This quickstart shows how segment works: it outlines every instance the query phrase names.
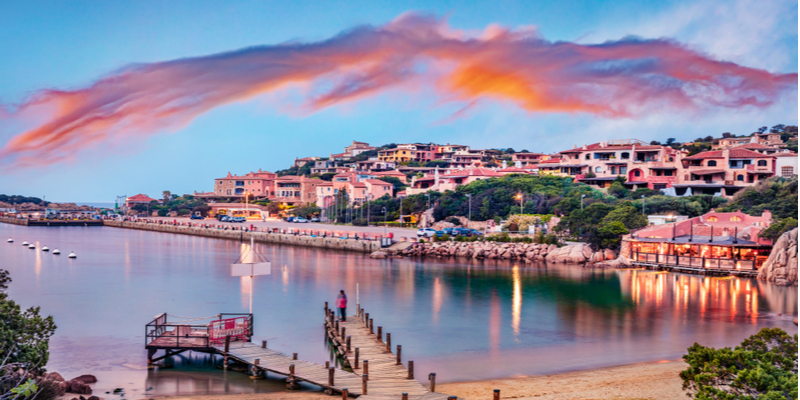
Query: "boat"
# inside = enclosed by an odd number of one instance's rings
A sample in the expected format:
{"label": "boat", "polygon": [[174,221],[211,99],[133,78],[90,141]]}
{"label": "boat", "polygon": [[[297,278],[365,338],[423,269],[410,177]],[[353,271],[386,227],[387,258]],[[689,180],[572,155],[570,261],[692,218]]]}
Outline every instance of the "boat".
{"label": "boat", "polygon": [[73,252],[72,252],[67,256],[70,258],[77,258],[77,255]]}
{"label": "boat", "polygon": [[52,253],[52,254],[57,255],[61,254],[61,253],[56,247]]}
{"label": "boat", "polygon": [[21,244],[24,246],[28,246],[30,244],[26,241],[25,241]]}
{"label": "boat", "polygon": [[49,249],[46,245],[42,247],[41,251],[45,252],[49,251]]}
{"label": "boat", "polygon": [[13,239],[12,238],[8,238],[7,242],[9,243],[13,243]]}
{"label": "boat", "polygon": [[31,243],[32,244],[29,244],[28,248],[31,249],[35,249],[36,245],[35,247],[35,244]]}

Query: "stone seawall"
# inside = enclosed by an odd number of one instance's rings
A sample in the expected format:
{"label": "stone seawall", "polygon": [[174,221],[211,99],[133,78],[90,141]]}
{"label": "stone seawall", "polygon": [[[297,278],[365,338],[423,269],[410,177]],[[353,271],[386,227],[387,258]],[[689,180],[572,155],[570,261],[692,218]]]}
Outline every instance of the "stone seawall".
{"label": "stone seawall", "polygon": [[291,245],[371,253],[381,249],[380,242],[375,240],[360,240],[325,237],[270,233],[262,232],[248,232],[241,230],[226,230],[175,225],[130,222],[105,220],[103,225],[120,228],[146,230],[150,231],[198,236],[241,241],[249,241],[251,237],[257,242],[273,244]]}
{"label": "stone seawall", "polygon": [[26,219],[11,218],[5,217],[0,217],[0,222],[5,223],[19,225],[27,226],[28,224],[28,220]]}

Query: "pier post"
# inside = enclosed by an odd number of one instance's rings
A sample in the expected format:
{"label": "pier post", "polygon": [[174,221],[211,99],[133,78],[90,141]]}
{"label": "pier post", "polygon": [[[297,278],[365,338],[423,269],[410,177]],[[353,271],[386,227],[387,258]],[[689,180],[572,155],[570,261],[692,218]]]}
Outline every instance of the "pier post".
{"label": "pier post", "polygon": [[373,319],[369,319],[369,324],[370,334],[374,334],[374,328],[373,330],[374,323]]}
{"label": "pier post", "polygon": [[364,315],[365,315],[364,321],[365,323],[365,327],[369,327],[369,313],[365,313]]}
{"label": "pier post", "polygon": [[458,399],[457,396],[448,396],[448,400],[456,400]]}
{"label": "pier post", "polygon": [[267,340],[262,340],[262,346],[260,347],[264,348],[267,348]]}
{"label": "pier post", "polygon": [[297,382],[295,378],[295,365],[290,363],[289,368],[289,377],[287,380],[287,389],[292,390],[299,390],[300,386]]}
{"label": "pier post", "polygon": [[324,309],[327,316],[328,307],[328,303],[327,300],[324,304]]}
{"label": "pier post", "polygon": [[339,331],[339,321],[337,320],[335,320],[335,324],[334,335],[338,335]]}
{"label": "pier post", "polygon": [[363,374],[362,377],[362,395],[367,395],[367,379],[368,379],[366,374]]}
{"label": "pier post", "polygon": [[355,348],[354,363],[354,369],[358,369],[359,367],[359,348]]}
{"label": "pier post", "polygon": [[332,387],[334,386],[334,376],[335,368],[331,367],[328,370],[328,385]]}
{"label": "pier post", "polygon": [[382,342],[382,336],[383,338],[382,332],[382,328],[383,327],[379,326],[377,328],[377,334],[376,338],[378,342]]}
{"label": "pier post", "polygon": [[396,365],[401,365],[401,353],[402,347],[401,345],[397,345],[396,348]]}
{"label": "pier post", "polygon": [[342,400],[348,400],[348,388],[343,388],[342,391]]}
{"label": "pier post", "polygon": [[325,369],[329,369],[330,367],[330,361],[326,361],[325,364]]}
{"label": "pier post", "polygon": [[369,373],[368,368],[369,362],[368,360],[364,360],[363,363],[363,376],[368,378]]}
{"label": "pier post", "polygon": [[228,368],[228,356],[230,344],[230,335],[227,335],[225,339],[224,348],[223,367],[223,369],[227,370]]}
{"label": "pier post", "polygon": [[293,353],[292,360],[298,360],[298,353]]}
{"label": "pier post", "polygon": [[345,333],[346,331],[346,327],[342,326],[341,328],[341,332],[340,337],[344,338],[346,337]]}
{"label": "pier post", "polygon": [[408,393],[404,392],[402,394],[402,400],[408,400]]}
{"label": "pier post", "polygon": [[408,375],[407,379],[412,380],[410,379],[414,379],[414,361],[409,361],[408,364]]}
{"label": "pier post", "polygon": [[500,400],[500,389],[494,389],[493,394],[493,400]]}
{"label": "pier post", "polygon": [[386,337],[386,351],[391,353],[391,334],[387,332]]}
{"label": "pier post", "polygon": [[348,354],[351,350],[351,336],[347,335],[349,336],[346,336],[346,351]]}
{"label": "pier post", "polygon": [[435,383],[436,373],[431,373],[429,374],[430,386],[430,390],[433,394],[435,391]]}

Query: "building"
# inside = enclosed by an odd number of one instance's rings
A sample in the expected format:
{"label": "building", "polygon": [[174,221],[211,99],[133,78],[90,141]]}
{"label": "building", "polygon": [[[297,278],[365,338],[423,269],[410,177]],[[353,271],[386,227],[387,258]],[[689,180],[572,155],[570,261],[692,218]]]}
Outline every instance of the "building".
{"label": "building", "polygon": [[374,172],[394,170],[397,164],[394,162],[388,161],[384,161],[377,158],[369,158],[371,159],[356,162],[354,168],[357,171],[361,171]]}
{"label": "building", "polygon": [[408,183],[408,179],[407,175],[395,169],[392,169],[394,170],[373,172],[373,174],[377,177],[375,178],[384,177],[394,177],[398,179],[403,183]]}
{"label": "building", "polygon": [[144,194],[138,194],[133,196],[126,198],[125,207],[130,208],[136,205],[147,205],[154,201],[158,201]]}
{"label": "building", "polygon": [[760,181],[775,175],[776,167],[776,157],[741,148],[705,151],[682,159],[682,167],[678,172],[678,181],[667,194],[685,196],[696,194],[704,194],[719,195],[729,197],[745,187],[755,185]]}
{"label": "building", "polygon": [[647,217],[648,221],[648,225],[661,225],[666,223],[677,222],[683,221],[688,219],[690,217],[679,215],[680,216],[670,215],[648,215]]}
{"label": "building", "polygon": [[535,166],[541,161],[546,160],[549,156],[544,154],[538,153],[532,153],[527,152],[523,153],[513,153],[511,159],[513,164],[518,167]]}
{"label": "building", "polygon": [[776,158],[776,175],[786,178],[790,178],[797,175],[798,167],[798,154],[787,150],[771,154]]}
{"label": "building", "polygon": [[772,241],[758,237],[759,232],[772,224],[771,212],[765,210],[761,216],[751,216],[741,212],[721,213],[712,211],[704,215],[681,221],[646,227],[623,237],[620,254],[629,258],[636,264],[671,266],[681,269],[704,270],[731,270],[756,272],[768,257],[772,247]]}
{"label": "building", "polygon": [[305,157],[303,158],[295,158],[295,160],[293,164],[294,167],[301,167],[306,164],[310,162],[314,162],[320,159],[320,157]]}
{"label": "building", "polygon": [[352,158],[364,152],[369,151],[376,150],[379,148],[375,147],[369,146],[369,144],[365,142],[352,141],[351,145],[344,148],[343,154],[349,154]]}
{"label": "building", "polygon": [[258,172],[251,172],[244,175],[233,175],[229,172],[227,176],[215,179],[214,191],[213,195],[202,194],[197,196],[209,198],[244,198],[245,194],[249,194],[252,198],[258,199],[271,198],[274,194],[274,182],[278,175],[270,172],[262,171],[260,168]]}
{"label": "building", "polygon": [[431,190],[442,192],[448,190],[455,190],[456,187],[468,184],[478,180],[488,179],[503,176],[503,174],[490,168],[482,168],[469,168],[465,169],[451,170],[444,174],[440,174],[438,170],[432,174],[427,174],[420,178],[416,178],[412,179],[411,187],[406,189],[406,195],[412,195],[426,192]]}
{"label": "building", "polygon": [[271,197],[270,200],[288,205],[302,205],[308,203],[316,203],[317,190],[317,186],[325,182],[319,179],[311,179],[304,176],[284,176],[275,179],[274,197]]}
{"label": "building", "polygon": [[784,146],[784,142],[781,138],[781,133],[777,132],[766,132],[762,133],[756,134],[757,139],[758,143],[759,143],[775,147],[779,147]]}
{"label": "building", "polygon": [[727,148],[739,146],[744,144],[751,143],[754,139],[754,137],[744,137],[734,138],[723,138],[719,139],[719,143],[717,147],[720,148]]}

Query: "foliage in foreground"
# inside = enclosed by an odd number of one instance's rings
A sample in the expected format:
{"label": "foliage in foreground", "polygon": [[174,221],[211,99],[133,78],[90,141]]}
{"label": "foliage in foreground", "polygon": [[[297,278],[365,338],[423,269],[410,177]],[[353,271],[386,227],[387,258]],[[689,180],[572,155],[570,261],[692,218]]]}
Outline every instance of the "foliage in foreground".
{"label": "foliage in foreground", "polygon": [[44,317],[39,314],[40,307],[32,307],[24,311],[13,300],[9,299],[5,291],[10,281],[8,271],[0,269],[0,315],[2,319],[0,323],[0,359],[5,359],[10,364],[20,364],[27,365],[35,372],[43,372],[49,357],[49,339],[57,328],[51,316]]}
{"label": "foliage in foreground", "polygon": [[696,399],[742,400],[747,399],[798,399],[797,335],[791,336],[779,328],[765,328],[756,334],[746,339],[738,346],[733,349],[729,348],[716,349],[702,346],[696,343],[688,349],[688,353],[683,358],[690,366],[680,374],[683,381],[683,387]]}

